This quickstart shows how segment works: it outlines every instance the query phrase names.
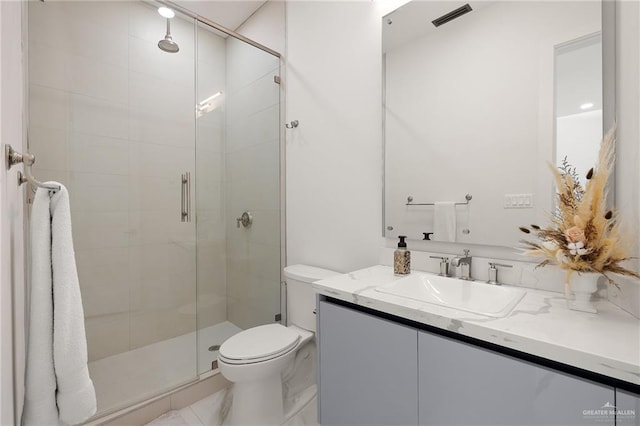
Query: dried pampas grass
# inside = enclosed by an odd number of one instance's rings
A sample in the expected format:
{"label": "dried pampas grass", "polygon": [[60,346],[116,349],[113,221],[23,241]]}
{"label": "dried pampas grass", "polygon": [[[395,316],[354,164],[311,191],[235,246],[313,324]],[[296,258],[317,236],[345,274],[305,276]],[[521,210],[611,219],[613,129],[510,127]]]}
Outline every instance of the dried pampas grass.
{"label": "dried pampas grass", "polygon": [[613,172],[615,156],[615,124],[605,136],[602,142],[596,166],[588,171],[586,175],[587,182],[584,189],[580,183],[576,171],[565,159],[560,167],[550,164],[557,191],[558,206],[551,218],[551,225],[547,227],[533,225],[520,227],[521,231],[529,235],[535,235],[538,241],[521,240],[526,250],[524,254],[542,258],[537,267],[545,266],[552,263],[567,271],[567,283],[573,272],[593,272],[603,274],[610,284],[617,285],[608,274],[618,274],[640,278],[637,273],[621,266],[623,262],[629,259],[627,252],[628,242],[623,240],[617,215],[614,210],[607,208],[607,183]]}

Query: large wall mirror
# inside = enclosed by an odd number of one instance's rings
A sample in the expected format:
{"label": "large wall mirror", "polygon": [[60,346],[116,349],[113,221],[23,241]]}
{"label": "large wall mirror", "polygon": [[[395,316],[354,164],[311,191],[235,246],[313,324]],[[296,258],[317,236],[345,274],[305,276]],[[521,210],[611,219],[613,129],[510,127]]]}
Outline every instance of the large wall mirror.
{"label": "large wall mirror", "polygon": [[[546,222],[554,204],[553,186],[547,162],[561,164],[565,159],[583,176],[594,163],[603,133],[612,123],[612,114],[603,111],[603,5],[598,1],[483,1],[479,2],[431,1],[412,1],[383,18],[383,80],[385,163],[384,234],[391,239],[403,234],[413,239],[499,246],[516,246],[520,238],[518,226]],[[446,22],[435,25],[439,17]]]}

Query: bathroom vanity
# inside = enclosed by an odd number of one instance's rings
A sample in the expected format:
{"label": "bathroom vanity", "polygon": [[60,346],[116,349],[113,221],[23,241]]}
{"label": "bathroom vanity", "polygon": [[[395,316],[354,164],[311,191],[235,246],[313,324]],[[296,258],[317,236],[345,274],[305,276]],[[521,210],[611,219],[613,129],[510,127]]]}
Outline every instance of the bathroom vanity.
{"label": "bathroom vanity", "polygon": [[376,290],[398,280],[390,267],[377,266],[314,283],[318,293],[319,389],[319,423],[323,425],[392,425],[401,424],[440,425],[581,425],[585,424],[640,425],[640,321],[605,301],[601,302],[599,315],[568,311],[562,295],[529,289],[511,312],[500,318],[490,317],[400,297]]}

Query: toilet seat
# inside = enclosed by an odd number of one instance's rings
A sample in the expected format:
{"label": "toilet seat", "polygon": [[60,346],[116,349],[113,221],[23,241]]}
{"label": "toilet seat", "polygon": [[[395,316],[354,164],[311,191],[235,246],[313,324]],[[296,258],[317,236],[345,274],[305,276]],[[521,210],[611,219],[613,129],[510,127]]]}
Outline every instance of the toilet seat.
{"label": "toilet seat", "polygon": [[218,355],[221,361],[230,364],[243,364],[256,363],[276,358],[289,352],[297,346],[301,338],[300,334],[290,329],[279,324],[270,324],[256,327],[245,330],[233,336],[224,342],[221,346]]}

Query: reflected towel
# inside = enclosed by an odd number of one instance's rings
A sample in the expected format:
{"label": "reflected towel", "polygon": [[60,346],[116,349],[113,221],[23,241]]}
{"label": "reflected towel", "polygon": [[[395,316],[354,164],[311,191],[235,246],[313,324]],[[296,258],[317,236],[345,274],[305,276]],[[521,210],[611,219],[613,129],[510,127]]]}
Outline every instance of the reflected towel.
{"label": "reflected towel", "polygon": [[435,202],[434,209],[434,217],[433,230],[434,234],[433,239],[437,241],[454,242],[456,241],[456,216],[455,203],[446,201],[447,202]]}
{"label": "reflected towel", "polygon": [[87,363],[87,349],[82,302],[74,255],[68,191],[61,185],[61,189],[51,196],[48,190],[38,189],[34,199],[31,215],[31,276],[27,357],[25,388],[25,401],[22,419],[22,425],[40,425],[79,424],[96,413],[96,399],[94,387],[89,375]]}

